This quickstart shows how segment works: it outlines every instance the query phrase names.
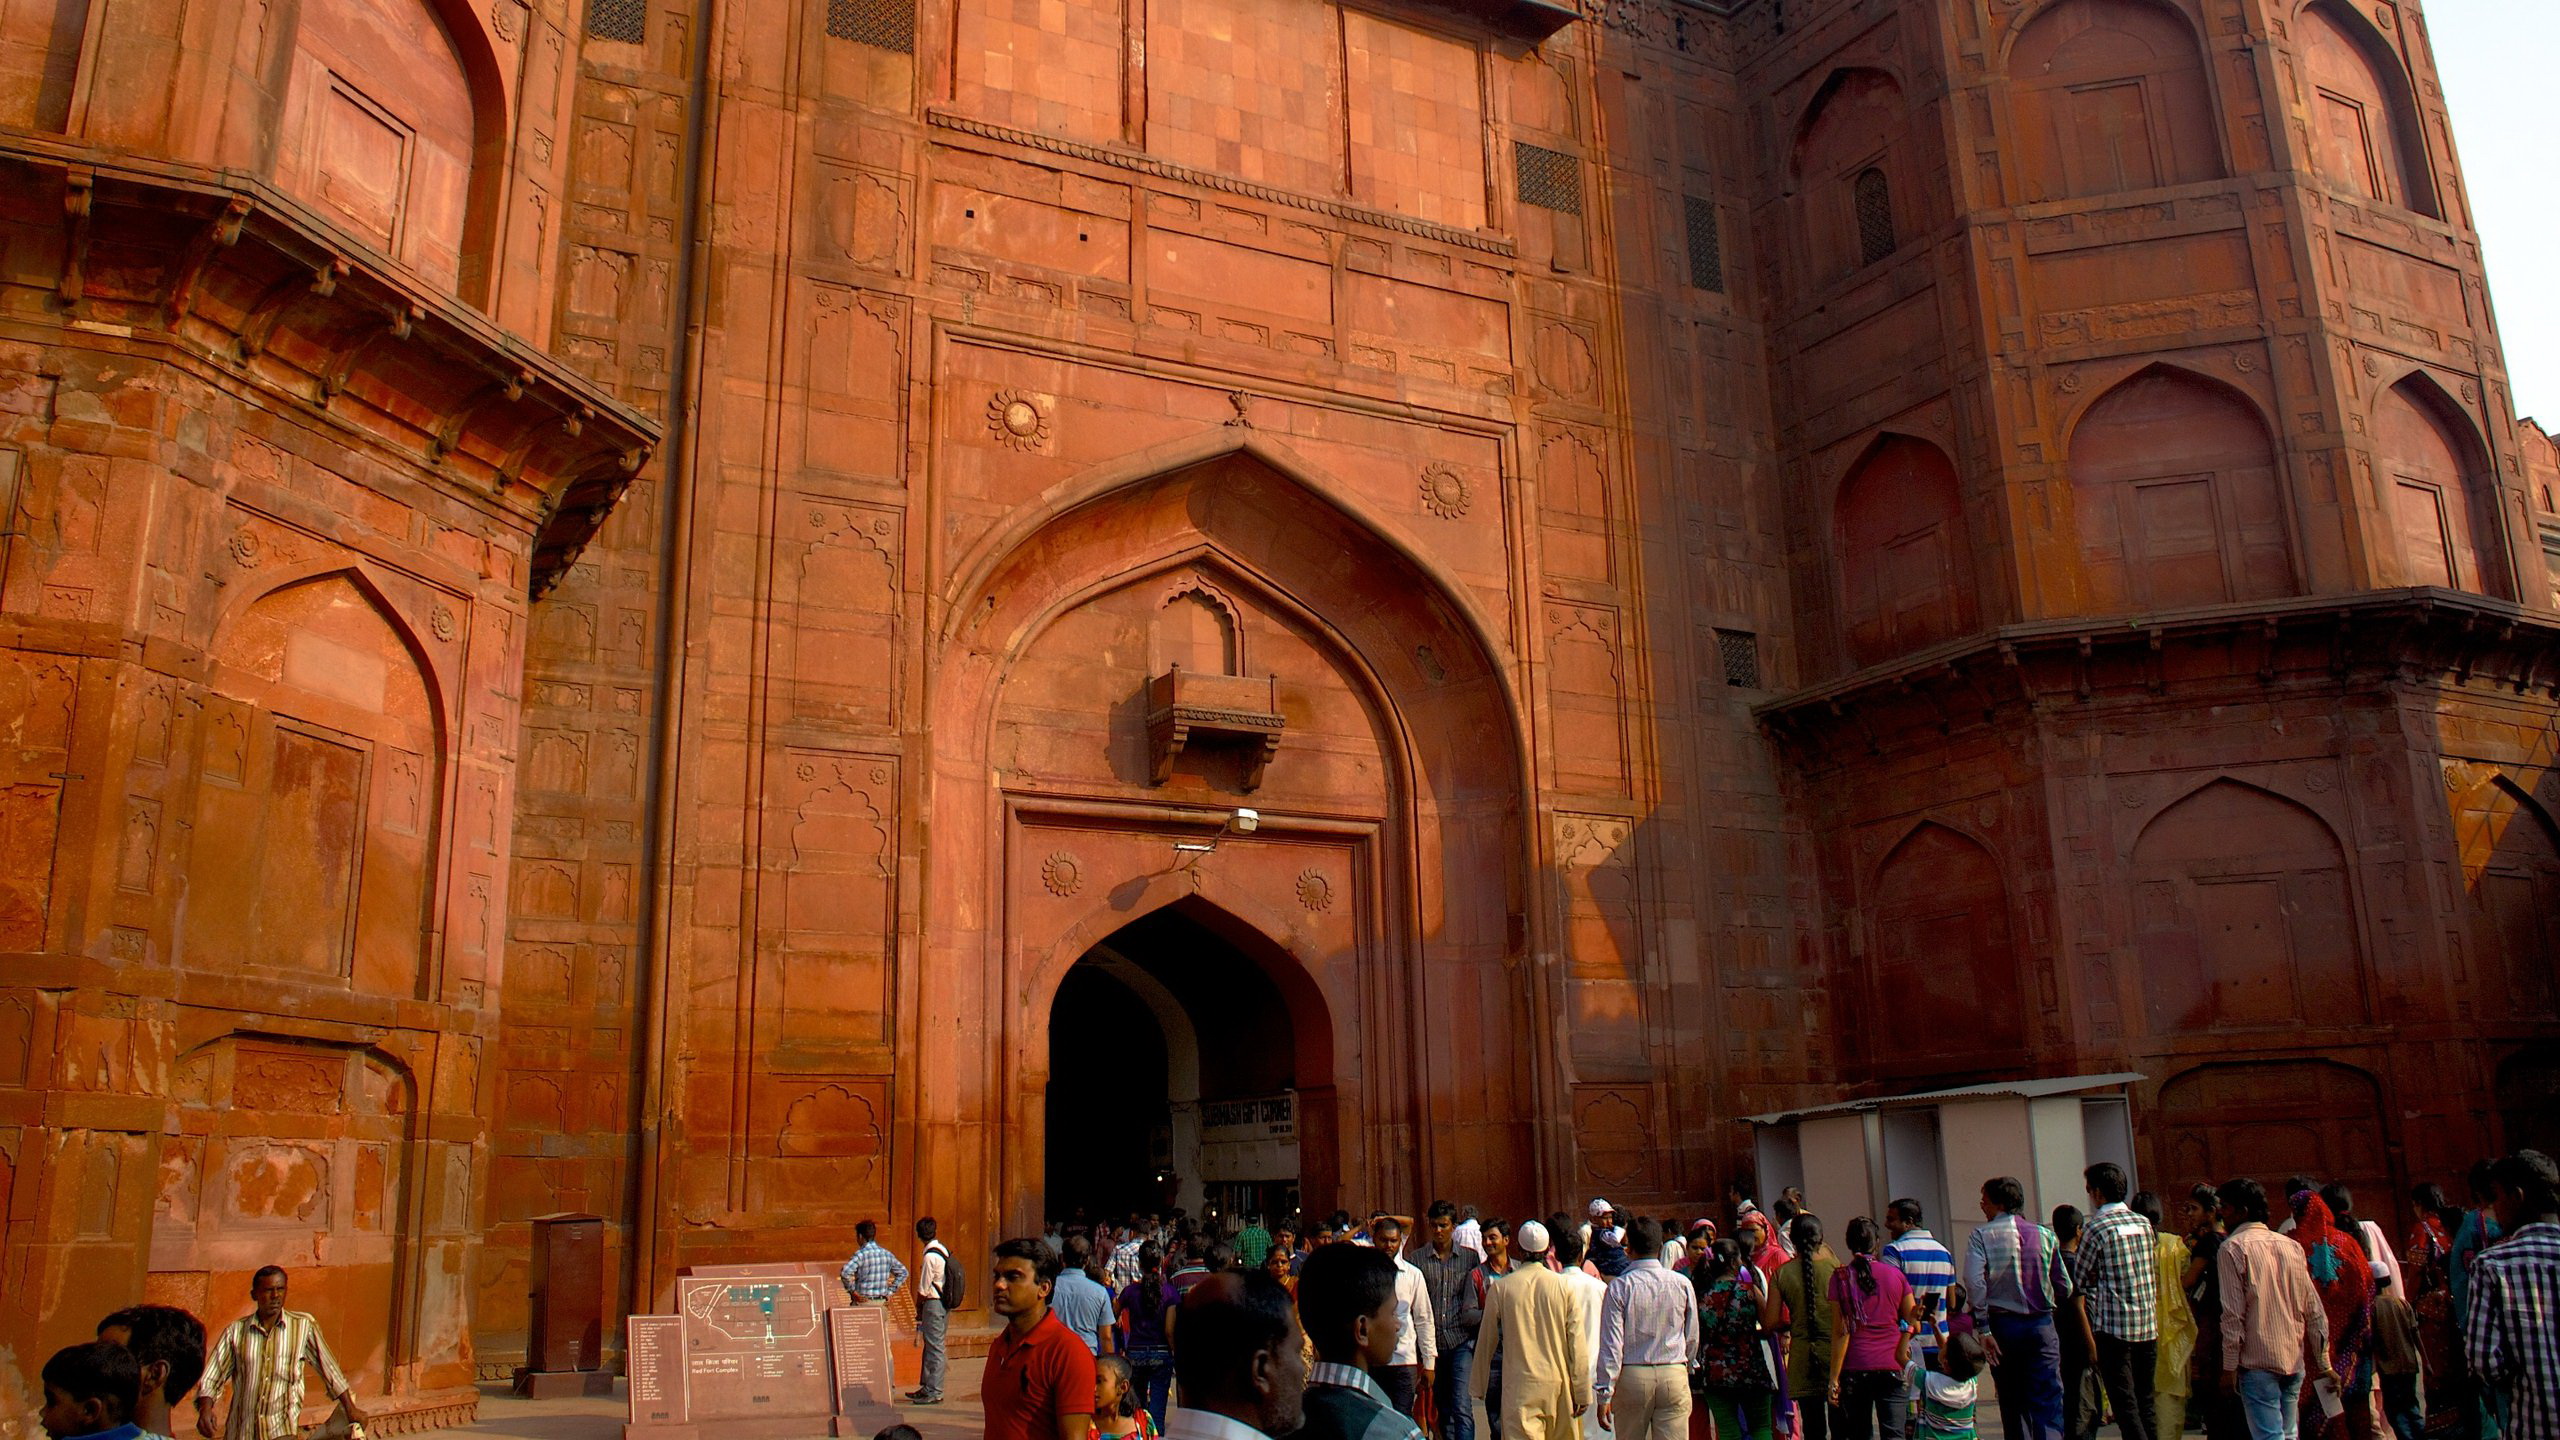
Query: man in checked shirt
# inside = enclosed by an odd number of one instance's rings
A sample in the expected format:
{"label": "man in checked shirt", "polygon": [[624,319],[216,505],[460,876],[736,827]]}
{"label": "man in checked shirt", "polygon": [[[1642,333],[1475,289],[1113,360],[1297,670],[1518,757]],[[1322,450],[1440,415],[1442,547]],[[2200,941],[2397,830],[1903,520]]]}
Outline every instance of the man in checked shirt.
{"label": "man in checked shirt", "polygon": [[[289,1278],[281,1267],[269,1265],[257,1271],[252,1280],[253,1313],[236,1320],[221,1333],[208,1357],[197,1398],[198,1426],[203,1434],[223,1440],[291,1440],[299,1434],[299,1418],[305,1394],[305,1365],[319,1372],[325,1391],[343,1407],[352,1426],[361,1426],[365,1417],[311,1314],[285,1309]],[[226,1386],[231,1390],[227,1421],[221,1418],[216,1398]]]}
{"label": "man in checked shirt", "polygon": [[876,1222],[865,1218],[855,1226],[859,1247],[840,1270],[839,1280],[855,1304],[882,1304],[907,1283],[909,1270],[892,1252],[878,1243]]}
{"label": "man in checked shirt", "polygon": [[2154,1232],[2149,1221],[2126,1204],[2130,1180],[2117,1164],[2102,1162],[2088,1167],[2083,1176],[2093,1209],[2083,1229],[2073,1278],[2072,1317],[2095,1360],[2095,1369],[2126,1440],[2151,1440],[2157,1341],[2157,1267]]}

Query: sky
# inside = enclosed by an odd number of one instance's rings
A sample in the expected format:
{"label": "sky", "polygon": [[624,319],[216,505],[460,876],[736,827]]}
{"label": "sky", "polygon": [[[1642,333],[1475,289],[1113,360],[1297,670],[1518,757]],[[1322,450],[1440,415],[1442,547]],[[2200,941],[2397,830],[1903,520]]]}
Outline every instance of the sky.
{"label": "sky", "polygon": [[2560,4],[2549,0],[2424,0],[2423,8],[2487,265],[2491,295],[2519,412],[2560,430],[2560,262],[2560,185],[2554,181],[2554,161],[2560,159],[2560,98],[2554,98],[2552,58],[2560,53]]}

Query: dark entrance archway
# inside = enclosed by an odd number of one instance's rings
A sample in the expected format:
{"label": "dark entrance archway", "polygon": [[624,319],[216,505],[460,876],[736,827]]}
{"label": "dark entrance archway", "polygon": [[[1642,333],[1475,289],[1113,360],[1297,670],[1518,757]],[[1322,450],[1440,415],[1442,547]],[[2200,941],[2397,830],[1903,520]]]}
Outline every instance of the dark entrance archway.
{"label": "dark entrance archway", "polygon": [[1088,950],[1064,976],[1049,1012],[1044,1195],[1048,1217],[1070,1221],[1145,1212],[1290,1214],[1297,1208],[1301,1180],[1300,1087],[1308,1081],[1290,1000],[1259,961],[1190,907],[1179,903],[1131,922]]}

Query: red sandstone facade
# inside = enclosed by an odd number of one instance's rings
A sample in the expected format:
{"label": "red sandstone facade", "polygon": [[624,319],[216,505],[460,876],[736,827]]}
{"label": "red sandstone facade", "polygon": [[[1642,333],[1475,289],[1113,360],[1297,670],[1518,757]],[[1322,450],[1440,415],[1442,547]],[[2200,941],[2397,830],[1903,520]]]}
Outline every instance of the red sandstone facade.
{"label": "red sandstone facade", "polygon": [[[2003,1074],[2138,1069],[2147,1180],[2301,1168],[2394,1188],[2539,1134],[2560,1100],[2554,452],[2513,414],[2419,8],[2390,0],[1449,0],[686,0],[0,0],[0,1245],[1,1337],[24,1362],[138,1294],[228,1317],[257,1263],[284,1262],[384,1411],[447,1417],[522,1351],[530,1217],[581,1208],[611,1217],[621,1305],[653,1307],[685,1264],[836,1255],[858,1219],[936,1214],[964,1254],[1043,1212],[1059,1113],[1099,1133],[1205,1100],[1288,1093],[1304,1203],[1706,1196],[1744,1148],[1730,1117],[1813,1098]],[[1051,1036],[1052,999],[1090,961],[1157,1011],[1119,1034]]]}

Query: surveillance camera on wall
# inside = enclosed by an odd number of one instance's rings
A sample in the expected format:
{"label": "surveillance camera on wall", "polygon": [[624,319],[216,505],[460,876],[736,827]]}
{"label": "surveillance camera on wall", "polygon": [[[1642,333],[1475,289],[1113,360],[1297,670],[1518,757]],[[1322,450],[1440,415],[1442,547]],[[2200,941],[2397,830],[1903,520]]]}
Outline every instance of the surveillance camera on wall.
{"label": "surveillance camera on wall", "polygon": [[1229,829],[1237,834],[1250,834],[1255,832],[1259,825],[1259,813],[1256,809],[1239,807],[1230,816]]}

